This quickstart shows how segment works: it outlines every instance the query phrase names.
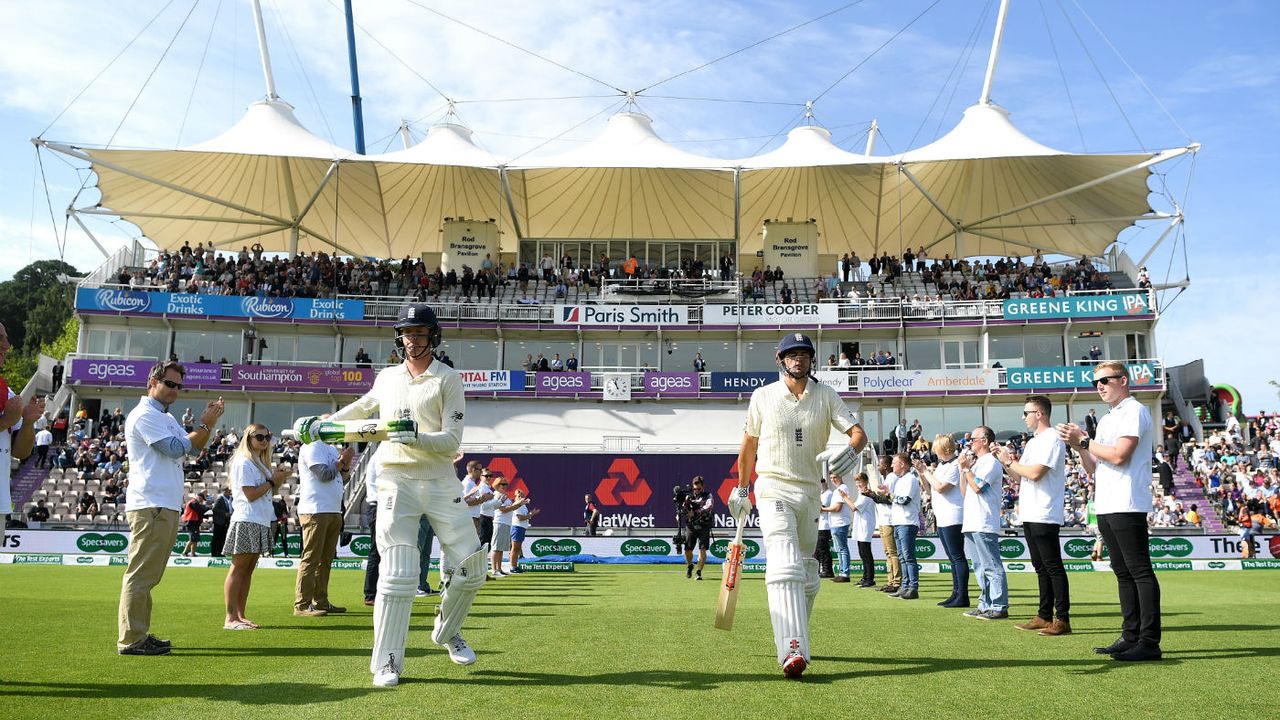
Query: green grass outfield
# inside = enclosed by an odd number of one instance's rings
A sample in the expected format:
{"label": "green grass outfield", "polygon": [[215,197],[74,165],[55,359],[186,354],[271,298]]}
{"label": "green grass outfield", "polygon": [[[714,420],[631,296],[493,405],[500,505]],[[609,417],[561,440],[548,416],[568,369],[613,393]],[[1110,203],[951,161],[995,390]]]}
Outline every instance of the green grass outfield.
{"label": "green grass outfield", "polygon": [[947,576],[923,575],[920,601],[906,602],[848,585],[824,584],[812,622],[814,662],[802,682],[784,681],[774,658],[762,576],[746,575],[732,633],[711,628],[720,570],[708,568],[708,581],[688,581],[679,566],[580,566],[573,574],[530,574],[488,583],[463,630],[480,658],[468,669],[453,665],[428,639],[435,598],[416,602],[403,685],[391,690],[370,687],[371,609],[360,605],[362,572],[334,571],[332,600],[350,606],[348,614],[310,620],[291,616],[293,572],[259,571],[255,576],[248,615],[265,627],[255,632],[222,631],[221,590],[224,573],[214,569],[170,568],[155,594],[154,630],[175,642],[172,657],[120,657],[114,651],[120,567],[0,567],[0,583],[8,616],[0,662],[0,718],[289,718],[322,713],[329,718],[788,718],[799,717],[982,718],[1150,717],[1157,718],[1276,717],[1275,663],[1280,651],[1280,571],[1162,572],[1165,661],[1130,666],[1090,653],[1115,638],[1119,622],[1114,577],[1108,573],[1071,574],[1074,636],[1046,638],[1012,628],[1034,612],[1035,575],[1010,573],[1012,621],[981,622],[935,606],[949,588]]}

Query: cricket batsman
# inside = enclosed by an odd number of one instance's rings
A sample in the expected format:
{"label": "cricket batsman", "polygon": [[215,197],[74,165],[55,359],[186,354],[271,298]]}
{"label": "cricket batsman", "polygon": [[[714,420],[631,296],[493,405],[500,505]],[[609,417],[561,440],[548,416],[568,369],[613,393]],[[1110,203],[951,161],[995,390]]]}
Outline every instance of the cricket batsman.
{"label": "cricket batsman", "polygon": [[[767,559],[765,581],[778,660],[786,677],[798,680],[810,662],[808,621],[820,586],[818,562],[813,557],[817,541],[821,480],[825,461],[833,474],[845,475],[852,471],[867,439],[854,413],[849,410],[835,390],[818,382],[811,374],[816,351],[810,338],[798,332],[782,337],[774,358],[781,372],[781,380],[756,389],[751,395],[739,457],[739,487],[730,495],[729,510],[740,523],[753,507],[749,487],[753,473],[758,475],[755,491]],[[848,445],[837,450],[825,451],[831,427],[848,436]]]}
{"label": "cricket batsman", "polygon": [[373,418],[411,420],[410,428],[391,431],[375,453],[379,465],[376,543],[382,560],[374,607],[374,647],[370,666],[375,687],[398,686],[420,567],[418,537],[420,518],[425,514],[441,543],[443,556],[443,591],[432,634],[432,641],[445,647],[451,660],[463,666],[475,662],[476,656],[459,631],[476,595],[486,581],[486,551],[481,547],[467,506],[458,502],[460,493],[453,462],[461,444],[465,408],[462,380],[455,370],[433,358],[433,350],[441,344],[442,332],[434,311],[426,304],[409,304],[400,311],[395,326],[395,343],[403,363],[380,370],[369,393],[330,416],[335,421]]}

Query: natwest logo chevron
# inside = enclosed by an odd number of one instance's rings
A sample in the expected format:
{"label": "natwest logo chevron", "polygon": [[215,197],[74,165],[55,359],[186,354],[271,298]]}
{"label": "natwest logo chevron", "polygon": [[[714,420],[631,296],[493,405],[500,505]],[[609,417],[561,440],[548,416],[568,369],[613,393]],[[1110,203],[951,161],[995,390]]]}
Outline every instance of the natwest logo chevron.
{"label": "natwest logo chevron", "polygon": [[[727,506],[731,494],[734,488],[738,487],[739,477],[739,470],[738,461],[735,460],[729,471],[729,476],[723,479],[717,491],[717,495],[723,503]],[[756,498],[752,490],[749,496],[754,506],[756,502]],[[753,472],[751,480],[753,483],[757,478],[757,474]]]}
{"label": "natwest logo chevron", "polygon": [[493,457],[486,468],[496,474],[501,474],[508,482],[507,495],[512,498],[518,490],[527,496],[529,491],[522,478],[518,475],[518,471],[512,459],[508,457]]}
{"label": "natwest logo chevron", "polygon": [[646,504],[651,495],[651,490],[646,480],[642,477],[634,460],[630,458],[617,458],[611,463],[606,475],[596,487],[595,496],[604,505],[613,506],[617,505],[642,506]]}

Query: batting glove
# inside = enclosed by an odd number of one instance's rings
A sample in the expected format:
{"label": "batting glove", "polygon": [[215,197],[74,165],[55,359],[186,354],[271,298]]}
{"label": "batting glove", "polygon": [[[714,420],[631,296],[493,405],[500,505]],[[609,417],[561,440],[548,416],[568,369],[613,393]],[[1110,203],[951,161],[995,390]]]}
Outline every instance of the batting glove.
{"label": "batting glove", "polygon": [[742,522],[749,514],[753,506],[750,496],[749,489],[745,487],[739,487],[732,490],[728,501],[728,505],[730,512],[738,522]]}
{"label": "batting glove", "polygon": [[824,451],[815,458],[820,463],[826,463],[831,473],[844,477],[856,469],[859,454],[849,445],[845,445],[838,449]]}
{"label": "batting glove", "polygon": [[296,439],[303,444],[309,444],[315,440],[311,435],[310,431],[313,424],[321,419],[317,416],[304,416],[296,419],[293,425],[292,431]]}
{"label": "batting glove", "polygon": [[404,419],[400,419],[392,426],[396,429],[389,430],[387,436],[389,442],[401,444],[410,444],[415,443],[418,439],[417,423],[413,420]]}

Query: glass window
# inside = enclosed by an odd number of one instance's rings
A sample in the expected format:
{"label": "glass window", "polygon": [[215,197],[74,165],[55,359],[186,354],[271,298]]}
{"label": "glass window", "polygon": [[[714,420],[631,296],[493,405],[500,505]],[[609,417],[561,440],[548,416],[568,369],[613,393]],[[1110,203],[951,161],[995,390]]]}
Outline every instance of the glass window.
{"label": "glass window", "polygon": [[388,357],[395,348],[394,338],[386,336],[379,337],[357,336],[346,336],[343,342],[342,363],[346,365],[353,365],[357,354],[360,348],[364,349],[371,359],[374,366],[379,367],[386,364]]}
{"label": "glass window", "polygon": [[1064,364],[1062,340],[1060,336],[1036,335],[1028,335],[1024,337],[1025,349],[1025,367],[1043,367],[1060,366]]}
{"label": "glass window", "polygon": [[944,426],[936,432],[931,431],[926,427],[928,432],[926,436],[932,441],[933,436],[937,434],[952,434],[956,432],[968,432],[982,423],[982,408],[977,406],[955,406],[945,408],[945,415]]}
{"label": "glass window", "polygon": [[164,357],[167,344],[168,335],[167,331],[155,330],[130,329],[129,356],[136,358],[145,358],[158,360]]}
{"label": "glass window", "polygon": [[1123,335],[1113,335],[1106,338],[1105,351],[1104,359],[1125,361],[1131,358],[1128,351],[1127,337]]}
{"label": "glass window", "polygon": [[295,361],[332,363],[335,353],[335,336],[298,335],[296,349]]}
{"label": "glass window", "polygon": [[[445,341],[441,346],[442,350],[447,353],[456,368],[481,370],[498,369],[498,341],[459,339]],[[567,358],[567,353],[562,351],[562,358]]]}
{"label": "glass window", "polygon": [[989,359],[992,365],[998,362],[1005,368],[1016,367],[1024,367],[1023,336],[1000,336],[992,335],[989,339]]}
{"label": "glass window", "polygon": [[86,352],[95,355],[106,355],[107,331],[99,329],[91,329],[89,332],[86,347]]}
{"label": "glass window", "polygon": [[260,347],[265,341],[265,345],[261,351],[261,361],[269,363],[289,363],[294,361],[296,357],[296,336],[262,335],[260,339]]}
{"label": "glass window", "polygon": [[917,340],[909,340],[905,341],[906,363],[906,369],[938,369],[942,368],[941,359],[940,344],[937,339]]}
{"label": "glass window", "polygon": [[1023,402],[1010,405],[991,405],[986,410],[986,424],[994,430],[997,434],[1011,432],[1021,432],[1027,429],[1022,416]]}
{"label": "glass window", "polygon": [[175,333],[174,351],[182,362],[197,362],[201,356],[214,363],[223,358],[230,360],[240,357],[241,333],[224,333],[189,331],[179,331]]}
{"label": "glass window", "polygon": [[[526,340],[506,340],[504,350],[503,369],[516,370],[523,369],[526,359],[531,355],[535,364],[540,354],[544,356],[550,364],[556,353],[560,354],[562,361],[569,357],[569,352],[578,352],[578,344],[575,338],[550,335],[545,339],[541,338]],[[600,365],[600,352],[598,346],[591,353],[588,349],[591,344],[587,344],[579,356],[579,371]],[[464,367],[451,353],[451,359],[455,359],[455,366]],[[458,341],[444,343],[451,349]],[[495,350],[494,364],[496,365],[496,342],[493,343]],[[482,351],[477,349],[478,357],[483,357]],[[477,366],[465,365],[469,368]]]}
{"label": "glass window", "polygon": [[662,368],[666,371],[674,372],[691,371],[693,367],[693,361],[696,353],[701,353],[709,371],[723,372],[736,370],[736,343],[732,340],[699,340],[695,341],[672,341],[669,346],[673,353],[662,358]]}
{"label": "glass window", "polygon": [[[1085,427],[1085,419],[1090,409],[1094,409],[1096,418],[1099,420],[1110,410],[1109,406],[1101,402],[1090,403],[1090,402],[1077,401],[1071,405],[1070,412],[1069,421],[1074,423],[1083,428]],[[1055,422],[1063,421],[1057,417],[1058,412],[1055,408]]]}
{"label": "glass window", "polygon": [[935,434],[947,432],[949,427],[946,417],[944,408],[938,407],[926,407],[914,406],[905,408],[905,416],[909,428],[918,419],[923,430],[922,436],[927,442],[931,442]]}
{"label": "glass window", "polygon": [[743,341],[742,346],[742,372],[755,372],[774,371],[778,370],[775,357],[777,346],[777,340],[767,341]]}

